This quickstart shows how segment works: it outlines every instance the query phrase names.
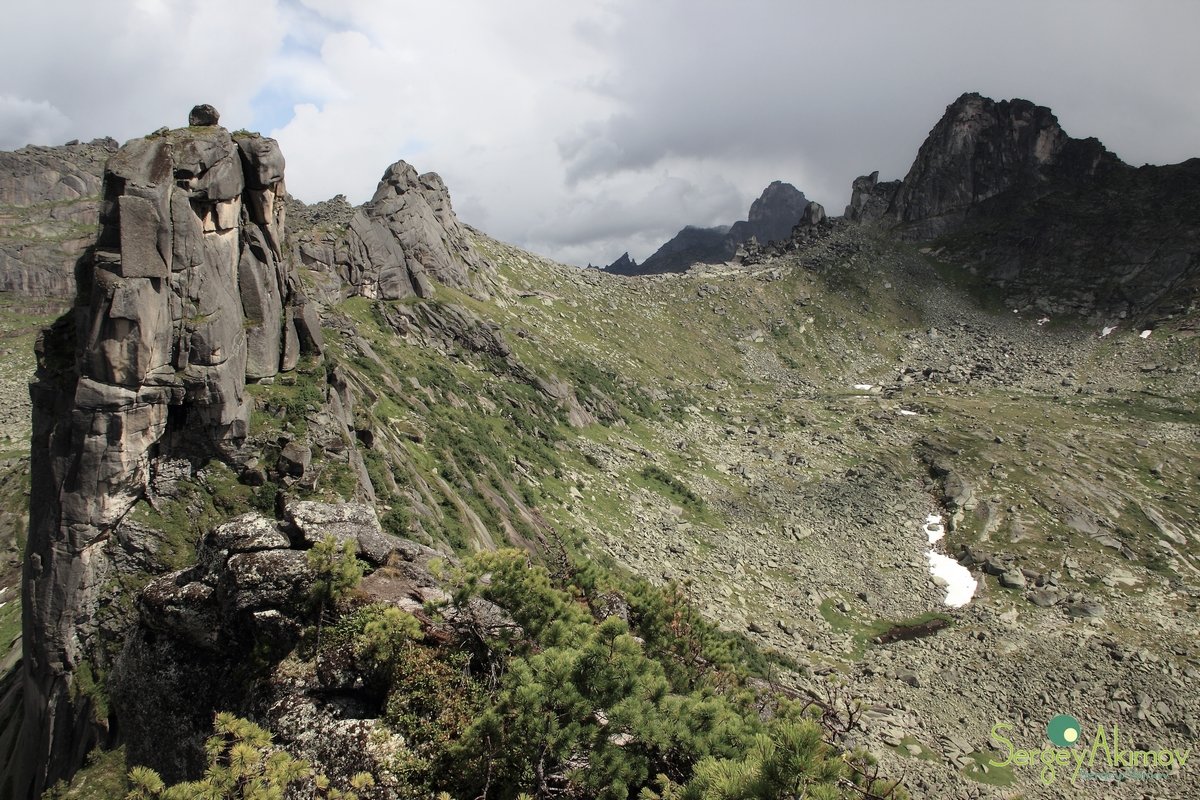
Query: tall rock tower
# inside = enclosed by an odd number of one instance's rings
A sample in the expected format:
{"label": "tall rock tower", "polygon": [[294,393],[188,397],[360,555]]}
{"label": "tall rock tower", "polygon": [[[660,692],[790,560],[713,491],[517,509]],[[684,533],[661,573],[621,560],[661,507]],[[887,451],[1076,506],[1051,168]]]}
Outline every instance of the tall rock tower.
{"label": "tall rock tower", "polygon": [[127,142],[110,160],[105,170],[98,240],[79,262],[76,305],[39,341],[37,378],[31,386],[33,409],[31,524],[24,571],[24,754],[5,769],[14,797],[37,796],[57,779],[75,771],[90,747],[110,734],[110,724],[80,685],[82,668],[104,670],[103,655],[96,646],[97,611],[119,542],[118,524],[153,482],[156,465],[170,459],[238,461],[250,414],[245,382],[295,368],[302,351],[321,352],[319,321],[282,256],[285,230],[284,160],[274,139],[222,129],[212,106],[196,106],[186,127]]}

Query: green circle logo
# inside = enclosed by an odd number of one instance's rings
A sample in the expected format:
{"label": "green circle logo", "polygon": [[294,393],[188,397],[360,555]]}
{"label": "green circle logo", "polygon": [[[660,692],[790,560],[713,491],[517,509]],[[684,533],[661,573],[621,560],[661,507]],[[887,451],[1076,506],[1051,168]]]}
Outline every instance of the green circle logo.
{"label": "green circle logo", "polygon": [[1052,743],[1059,747],[1069,747],[1074,746],[1081,736],[1081,724],[1074,716],[1062,714],[1051,719],[1047,725],[1047,736]]}

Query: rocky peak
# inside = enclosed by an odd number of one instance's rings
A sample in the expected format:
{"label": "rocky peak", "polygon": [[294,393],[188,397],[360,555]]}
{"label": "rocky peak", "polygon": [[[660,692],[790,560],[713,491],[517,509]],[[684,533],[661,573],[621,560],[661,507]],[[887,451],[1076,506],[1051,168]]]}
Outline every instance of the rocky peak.
{"label": "rocky peak", "polygon": [[971,206],[1021,184],[1037,182],[1068,141],[1054,114],[1047,108],[1025,100],[995,101],[975,93],[966,93],[951,104],[925,140],[894,201],[893,211],[899,222],[913,225],[921,236],[937,235],[964,219]]}
{"label": "rocky peak", "polygon": [[786,239],[795,225],[799,222],[809,202],[803,193],[790,184],[777,180],[771,183],[752,204],[746,221],[734,223],[729,232],[731,238],[739,244],[753,237],[763,244]]}
{"label": "rocky peak", "polygon": [[[104,173],[99,236],[80,262],[76,306],[39,340],[37,381],[31,386],[33,409],[31,520],[26,562],[25,691],[27,741],[32,749],[25,762],[55,771],[17,777],[18,786],[33,785],[35,797],[65,771],[72,771],[98,733],[73,682],[94,631],[97,601],[110,566],[106,543],[131,506],[147,493],[158,463],[168,458],[237,460],[250,414],[245,383],[294,368],[303,352],[321,355],[320,323],[283,258],[285,219],[284,162],[276,141],[253,134],[235,136],[211,123],[154,134],[127,142],[109,161]],[[217,120],[216,111],[193,119]]]}
{"label": "rocky peak", "polygon": [[434,290],[432,280],[481,296],[487,295],[493,267],[471,246],[467,228],[457,220],[446,185],[435,172],[420,174],[409,164],[401,160],[387,168],[371,201],[354,210],[330,200],[316,206],[322,210],[318,216],[341,218],[335,227],[314,220],[314,226],[296,236],[299,263],[328,276],[330,291],[384,299],[431,296]]}
{"label": "rocky peak", "polygon": [[634,275],[638,274],[638,265],[636,261],[630,257],[629,253],[625,252],[617,259],[605,268],[609,273],[624,275]]}
{"label": "rocky peak", "polygon": [[695,263],[721,263],[733,259],[741,246],[752,241],[765,244],[774,241],[785,241],[801,218],[809,202],[804,195],[791,184],[776,180],[771,183],[751,205],[747,219],[729,225],[704,228],[688,225],[664,244],[639,266],[634,262],[624,263],[619,259],[607,268],[610,272],[628,275],[643,275],[670,272],[683,272]]}

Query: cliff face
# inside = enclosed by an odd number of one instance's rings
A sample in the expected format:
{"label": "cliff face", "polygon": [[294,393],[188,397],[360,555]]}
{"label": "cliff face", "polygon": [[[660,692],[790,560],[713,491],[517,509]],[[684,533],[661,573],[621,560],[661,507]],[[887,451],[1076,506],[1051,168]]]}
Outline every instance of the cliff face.
{"label": "cliff face", "polygon": [[878,182],[878,173],[855,179],[846,217],[853,221],[880,225],[909,240],[937,242],[945,256],[961,262],[1002,295],[1004,304],[1055,313],[1143,314],[1157,316],[1181,312],[1193,301],[1200,276],[1200,160],[1170,166],[1131,168],[1093,139],[1073,139],[1064,132],[1051,110],[1023,100],[997,101],[967,93],[953,103],[932,130],[903,181]]}
{"label": "cliff face", "polygon": [[110,139],[100,139],[87,143],[74,142],[60,147],[29,146],[13,152],[0,152],[0,291],[16,292],[26,296],[72,297],[75,287],[74,268],[80,252],[94,240],[104,163],[117,149],[117,141]]}
{"label": "cliff face", "polygon": [[[148,493],[160,466],[174,459],[197,461],[213,456],[236,463],[248,425],[247,378],[265,378],[294,367],[303,351],[320,353],[320,327],[282,256],[285,226],[283,160],[276,142],[254,135],[233,136],[217,125],[199,124],[130,141],[110,159],[104,174],[99,237],[81,261],[76,306],[40,340],[38,378],[31,387],[33,410],[31,525],[25,565],[25,739],[28,749],[16,786],[30,786],[37,795],[54,780],[75,770],[89,746],[107,735],[106,723],[80,687],[80,667],[105,668],[96,647],[99,606],[116,561],[145,545],[116,531],[134,502]],[[150,558],[147,569],[163,568]]]}

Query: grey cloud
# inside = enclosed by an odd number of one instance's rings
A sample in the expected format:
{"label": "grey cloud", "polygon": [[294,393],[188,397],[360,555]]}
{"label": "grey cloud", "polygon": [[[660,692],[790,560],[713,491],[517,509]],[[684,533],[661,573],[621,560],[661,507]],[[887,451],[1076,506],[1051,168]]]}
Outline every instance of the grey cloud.
{"label": "grey cloud", "polygon": [[9,95],[1,95],[0,100],[0,149],[15,149],[28,144],[43,144],[49,142],[59,143],[66,138],[70,127],[70,122],[64,114],[47,101],[35,101]]}
{"label": "grey cloud", "polygon": [[[1180,16],[1200,23],[1200,7],[1090,3],[1084,15],[1078,5],[1019,2],[989,6],[954,2],[818,4],[755,1],[733,5],[702,0],[669,0],[632,6],[605,41],[616,61],[602,88],[621,110],[563,135],[557,142],[570,182],[622,172],[648,170],[667,158],[707,159],[718,169],[731,160],[751,160],[761,164],[790,160],[802,163],[813,184],[799,187],[837,209],[854,176],[879,168],[888,177],[902,177],[925,135],[947,104],[964,91],[978,90],[999,98],[1023,96],[1054,108],[1074,136],[1096,135],[1129,160],[1177,160],[1192,154],[1196,99],[1181,103],[1179,78],[1145,82],[1145,74],[1161,77],[1185,63],[1200,70],[1200,60],[1187,42],[1195,25],[1180,25]],[[1127,110],[1137,109],[1133,126]]]}
{"label": "grey cloud", "polygon": [[125,139],[164,126],[184,125],[189,107],[200,102],[214,103],[234,127],[249,123],[250,99],[257,91],[260,80],[283,35],[276,24],[275,0],[247,4],[231,0],[212,0],[204,4],[176,3],[137,3],[127,0],[99,3],[82,0],[67,0],[51,3],[15,3],[5,10],[4,32],[0,38],[0,93],[54,106],[67,121],[70,138],[90,138],[107,135]]}

